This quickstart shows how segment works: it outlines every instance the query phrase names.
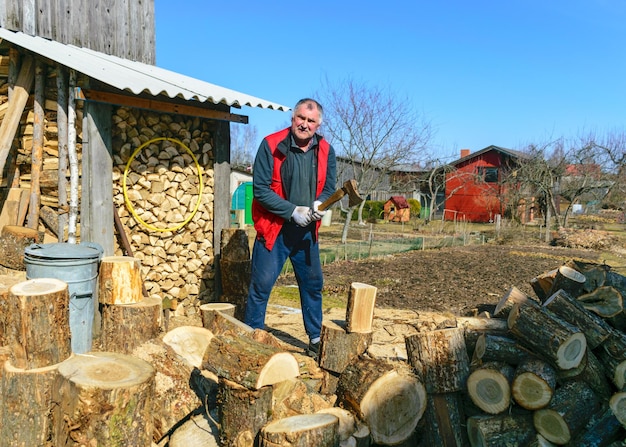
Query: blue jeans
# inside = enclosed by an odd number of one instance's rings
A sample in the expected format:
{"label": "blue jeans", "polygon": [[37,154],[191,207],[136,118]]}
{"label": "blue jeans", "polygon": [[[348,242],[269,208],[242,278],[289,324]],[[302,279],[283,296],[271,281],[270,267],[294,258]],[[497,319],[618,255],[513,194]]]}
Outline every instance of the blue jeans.
{"label": "blue jeans", "polygon": [[313,238],[311,226],[304,228],[287,223],[283,227],[271,251],[266,248],[262,242],[256,239],[253,247],[251,271],[251,280],[246,306],[245,323],[254,328],[264,329],[266,310],[271,291],[287,259],[291,260],[299,290],[304,326],[309,339],[320,337],[322,318],[322,298],[323,276],[319,253],[319,244]]}

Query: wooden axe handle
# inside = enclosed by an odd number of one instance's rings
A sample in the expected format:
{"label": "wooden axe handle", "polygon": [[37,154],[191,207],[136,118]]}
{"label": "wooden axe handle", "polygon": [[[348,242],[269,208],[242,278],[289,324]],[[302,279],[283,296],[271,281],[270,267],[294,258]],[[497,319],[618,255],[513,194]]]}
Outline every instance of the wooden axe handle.
{"label": "wooden axe handle", "polygon": [[336,191],[327,199],[318,206],[318,210],[323,211],[330,207],[332,205],[340,200],[344,197],[346,193],[344,189],[342,188]]}

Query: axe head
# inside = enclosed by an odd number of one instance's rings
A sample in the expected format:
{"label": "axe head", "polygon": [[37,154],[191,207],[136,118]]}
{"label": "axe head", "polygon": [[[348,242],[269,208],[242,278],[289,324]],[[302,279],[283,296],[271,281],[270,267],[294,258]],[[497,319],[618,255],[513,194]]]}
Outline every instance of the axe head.
{"label": "axe head", "polygon": [[364,200],[359,194],[357,189],[357,185],[356,180],[352,179],[345,182],[342,188],[344,192],[348,197],[349,201],[348,206],[351,207],[358,205]]}

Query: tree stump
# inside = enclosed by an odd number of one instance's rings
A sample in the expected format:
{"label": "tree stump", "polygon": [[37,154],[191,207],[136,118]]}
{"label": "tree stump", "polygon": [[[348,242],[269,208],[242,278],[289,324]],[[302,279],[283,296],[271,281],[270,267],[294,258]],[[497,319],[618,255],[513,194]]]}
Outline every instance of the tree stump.
{"label": "tree stump", "polygon": [[26,280],[25,273],[17,276],[9,275],[0,275],[0,346],[5,346],[8,344],[7,335],[8,330],[6,324],[12,320],[8,316],[9,312],[14,312],[14,310],[10,308],[9,298],[10,288],[15,285]]}
{"label": "tree stump", "polygon": [[14,285],[10,289],[8,304],[8,312],[0,316],[5,322],[7,342],[11,349],[12,364],[17,368],[26,369],[32,369],[50,366],[62,362],[71,356],[71,338],[69,322],[69,291],[67,283],[58,279],[44,278],[24,281]]}
{"label": "tree stump", "polygon": [[486,363],[475,370],[470,374],[467,380],[467,392],[474,404],[486,413],[491,414],[497,414],[502,412],[509,408],[511,396],[510,385],[514,371],[513,367],[505,363],[499,362]]}
{"label": "tree stump", "polygon": [[101,259],[99,268],[98,291],[98,298],[100,303],[108,305],[127,304],[135,304],[143,301],[143,295],[142,291],[143,283],[141,276],[141,261],[137,258],[126,256],[106,256]]}
{"label": "tree stump", "polygon": [[542,360],[536,359],[529,359],[518,365],[515,371],[511,386],[512,394],[514,401],[523,408],[530,410],[537,410],[548,405],[553,396],[557,381],[556,372],[552,366]]}
{"label": "tree stump", "polygon": [[92,352],[88,355],[76,355],[58,365],[58,375],[54,398],[59,406],[55,409],[54,446],[59,447],[85,445],[151,447],[153,438],[153,397],[155,389],[155,371],[150,364],[137,358],[122,354],[102,352]]}
{"label": "tree stump", "polygon": [[334,321],[323,321],[320,340],[320,347],[318,361],[321,368],[337,373],[342,373],[348,364],[354,359],[364,353],[372,342],[373,332],[361,332],[349,333],[341,326]]}
{"label": "tree stump", "polygon": [[577,328],[555,316],[542,308],[531,306],[515,304],[512,309],[507,320],[510,331],[518,341],[539,353],[553,364],[562,369],[571,369],[579,365],[586,351],[586,339],[583,333]]}
{"label": "tree stump", "polygon": [[202,320],[202,326],[210,330],[215,316],[216,312],[220,312],[224,314],[228,315],[234,318],[235,310],[236,308],[234,304],[230,303],[222,303],[215,302],[211,303],[202,304],[199,309],[200,309]]}
{"label": "tree stump", "polygon": [[0,233],[0,264],[8,268],[15,270],[26,270],[24,259],[24,252],[27,247],[34,243],[39,243],[43,242],[43,233],[31,228],[15,225],[4,225]]}
{"label": "tree stump", "polygon": [[0,446],[46,446],[52,435],[52,422],[51,413],[56,404],[52,397],[53,391],[58,373],[57,369],[58,365],[54,365],[32,369],[20,369],[13,366],[9,360],[4,363],[2,382],[2,398],[0,432]]}
{"label": "tree stump", "polygon": [[428,393],[441,393],[465,390],[467,378],[469,374],[469,359],[464,338],[463,329],[457,328],[453,328],[414,334],[405,338],[406,345],[409,362],[415,369],[424,382]]}
{"label": "tree stump", "polygon": [[337,388],[337,400],[347,409],[351,410],[369,426],[373,441],[380,444],[389,445],[399,444],[409,438],[415,429],[426,408],[426,391],[424,386],[408,366],[403,362],[387,362],[361,357],[349,365],[340,376]]}
{"label": "tree stump", "polygon": [[536,430],[549,441],[559,445],[566,444],[584,428],[591,416],[597,412],[599,405],[598,399],[593,392],[584,382],[576,381],[569,381],[555,391],[553,398],[548,406],[533,412],[533,421]]}
{"label": "tree stump", "polygon": [[346,315],[346,331],[349,333],[357,332],[372,333],[372,328],[377,288],[373,286],[358,282],[352,282],[348,296]]}
{"label": "tree stump", "polygon": [[102,350],[130,354],[138,346],[148,340],[155,338],[159,335],[162,322],[162,301],[160,297],[148,297],[138,302],[130,304],[102,305],[102,327],[101,336]]}
{"label": "tree stump", "polygon": [[307,447],[311,446],[322,447],[335,447],[339,445],[338,432],[338,419],[335,415],[318,413],[309,415],[298,415],[271,422],[261,429],[260,434],[260,447]]}
{"label": "tree stump", "polygon": [[532,417],[530,414],[502,414],[498,415],[479,415],[468,418],[467,423],[467,430],[470,442],[472,446],[515,446],[529,445],[535,434]]}
{"label": "tree stump", "polygon": [[248,337],[226,334],[214,336],[206,349],[202,362],[202,368],[213,372],[218,376],[235,382],[247,388],[257,390],[267,385],[271,385],[281,381],[299,376],[299,368],[297,360],[291,353],[283,352],[275,347],[258,342]]}
{"label": "tree stump", "polygon": [[219,437],[220,445],[227,447],[253,447],[259,432],[269,421],[272,413],[272,386],[266,386],[256,390],[251,390],[227,379],[219,378],[217,402],[220,425]]}

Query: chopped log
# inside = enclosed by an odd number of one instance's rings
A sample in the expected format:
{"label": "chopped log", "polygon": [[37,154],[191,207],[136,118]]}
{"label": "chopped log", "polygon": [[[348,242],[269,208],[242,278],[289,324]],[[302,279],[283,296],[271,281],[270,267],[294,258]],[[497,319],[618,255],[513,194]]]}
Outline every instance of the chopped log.
{"label": "chopped log", "polygon": [[558,268],[550,271],[543,273],[530,280],[530,284],[534,291],[540,302],[543,302],[545,298],[549,296]]}
{"label": "chopped log", "polygon": [[211,329],[212,324],[215,317],[215,312],[221,312],[234,318],[235,309],[235,305],[231,303],[222,303],[214,302],[200,305],[199,309],[201,314],[203,328]]}
{"label": "chopped log", "polygon": [[128,256],[105,256],[100,260],[98,284],[99,298],[99,302],[106,305],[131,304],[135,304],[141,302],[143,298],[142,287],[143,283],[141,275],[141,263],[140,259]]}
{"label": "chopped log", "polygon": [[260,430],[271,420],[272,408],[272,386],[266,386],[255,390],[251,390],[227,379],[219,378],[217,402],[218,408],[218,415],[220,423],[219,438],[220,446],[230,446],[253,447]]}
{"label": "chopped log", "polygon": [[548,406],[533,412],[533,421],[536,430],[549,441],[561,445],[568,443],[573,438],[584,428],[591,416],[597,412],[599,405],[599,401],[593,392],[584,382],[576,381],[570,381],[555,390],[553,398]]}
{"label": "chopped log", "polygon": [[372,333],[372,328],[377,288],[370,285],[358,282],[352,282],[349,290],[346,312],[346,331],[349,333],[357,332],[368,333]]}
{"label": "chopped log", "polygon": [[302,352],[302,350],[295,347],[289,344],[284,342],[277,337],[270,333],[262,329],[254,329],[250,335],[250,337],[254,340],[264,344],[269,345],[284,351]]}
{"label": "chopped log", "polygon": [[327,407],[329,408],[321,409],[315,413],[331,414],[337,417],[339,422],[338,429],[338,434],[340,442],[346,441],[352,436],[356,429],[356,420],[353,414],[347,410],[337,407]]}
{"label": "chopped log", "polygon": [[0,275],[0,348],[8,345],[7,335],[8,331],[6,324],[11,322],[12,320],[6,317],[10,312],[14,312],[14,310],[10,309],[9,298],[10,288],[19,283],[26,280],[24,271],[22,274],[14,276],[15,275]]}
{"label": "chopped log", "polygon": [[221,288],[222,292],[221,301],[230,302],[236,306],[235,317],[240,320],[244,319],[247,298],[251,275],[251,265],[249,241],[248,235],[246,231],[242,229],[233,229],[227,228],[221,230],[221,238],[220,243],[221,249],[219,262],[221,278]]}
{"label": "chopped log", "polygon": [[39,219],[44,223],[45,227],[53,233],[59,240],[63,239],[64,235],[58,233],[59,229],[58,218],[59,214],[49,206],[45,205],[40,207],[39,215]]}
{"label": "chopped log", "polygon": [[569,369],[577,367],[584,356],[586,349],[586,340],[584,335],[581,331],[557,317],[545,309],[533,306],[522,306],[515,304],[509,315],[507,321],[510,331],[520,343],[530,347],[532,351],[539,352],[554,365],[562,369]]}
{"label": "chopped log", "polygon": [[579,447],[590,447],[607,446],[613,441],[624,440],[622,425],[615,415],[613,410],[610,405],[604,404],[602,409],[599,413],[592,415],[591,419],[585,427],[569,444]]}
{"label": "chopped log", "polygon": [[504,336],[508,335],[508,327],[506,319],[497,318],[475,317],[456,317],[454,327],[463,328],[466,348],[469,358],[473,356],[477,341],[480,336],[484,334],[488,334]]}
{"label": "chopped log", "polygon": [[559,289],[544,301],[543,306],[554,314],[573,325],[577,327],[584,333],[589,347],[594,349],[605,341],[609,336],[612,329],[608,323],[596,314],[585,309],[584,305],[563,289]]}
{"label": "chopped log", "polygon": [[47,366],[42,368],[28,369],[15,368],[10,361],[5,361],[2,376],[2,404],[0,412],[2,417],[0,427],[0,445],[7,446],[44,446],[51,439],[52,431],[52,420],[50,416],[56,403],[52,398],[52,393],[58,373],[56,365]]}
{"label": "chopped log", "polygon": [[596,351],[596,355],[600,363],[602,364],[605,374],[618,389],[623,389],[626,384],[626,356],[622,355],[617,357],[611,354],[604,349],[601,348]]}
{"label": "chopped log", "polygon": [[129,304],[107,305],[102,305],[102,330],[100,338],[102,350],[129,354],[139,345],[159,335],[163,319],[161,298],[154,296],[142,300],[136,303]]}
{"label": "chopped log", "polygon": [[189,368],[200,368],[202,365],[202,360],[206,350],[215,335],[207,329],[194,326],[180,326],[167,332],[163,338],[163,342],[171,348],[178,356],[185,361]]}
{"label": "chopped log", "polygon": [[610,397],[609,402],[610,409],[611,409],[613,414],[620,423],[626,428],[626,392],[622,391],[614,394]]}
{"label": "chopped log", "polygon": [[514,366],[524,362],[535,355],[515,340],[509,337],[489,334],[482,334],[477,340],[473,359],[479,362],[485,362],[500,361],[510,364]]}
{"label": "chopped log", "polygon": [[220,249],[220,254],[222,259],[235,260],[245,260],[250,259],[250,248],[249,235],[245,229],[231,228],[225,228],[221,230]]}
{"label": "chopped log", "polygon": [[27,221],[28,228],[37,229],[39,226],[39,217],[41,201],[40,197],[41,191],[39,180],[41,171],[43,167],[44,118],[44,110],[45,94],[44,90],[45,80],[45,66],[41,59],[36,59],[33,113],[33,141],[31,153],[31,177],[29,207]]}
{"label": "chopped log", "polygon": [[202,368],[213,372],[219,376],[235,382],[247,388],[257,390],[267,385],[271,385],[281,381],[299,376],[298,362],[291,353],[283,352],[276,348],[256,341],[248,337],[231,334],[224,334],[213,337],[205,351],[202,363]]}
{"label": "chopped log", "polygon": [[515,303],[534,305],[533,304],[539,305],[540,303],[536,300],[530,297],[516,287],[514,286],[505,293],[496,306],[494,312],[494,316],[500,318],[506,319],[511,309]]}
{"label": "chopped log", "polygon": [[530,410],[537,410],[548,405],[554,393],[557,383],[557,377],[555,369],[547,363],[538,359],[528,359],[516,367],[511,385],[511,391],[514,401],[523,408]]}
{"label": "chopped log", "polygon": [[320,340],[320,346],[318,360],[320,367],[339,374],[343,372],[346,367],[351,361],[364,353],[372,342],[373,333],[359,332],[350,333],[346,331],[345,322],[323,321]]}
{"label": "chopped log", "polygon": [[517,446],[528,445],[533,438],[535,432],[531,414],[517,414],[479,415],[470,417],[467,421],[467,430],[469,439],[472,446],[498,447],[505,446]]}
{"label": "chopped log", "polygon": [[576,260],[570,260],[564,264],[574,269],[581,273],[585,276],[585,282],[583,288],[584,293],[588,293],[604,285],[607,277],[607,266],[598,264]]}
{"label": "chopped log", "polygon": [[555,293],[559,290],[564,290],[569,295],[575,299],[583,293],[586,277],[584,275],[573,268],[566,265],[563,265],[558,268],[549,293],[548,296],[549,296]]}
{"label": "chopped log", "polygon": [[468,444],[466,425],[466,420],[461,392],[452,392],[439,394],[429,393],[427,396],[427,404],[424,416],[424,423],[425,432],[424,437],[425,441],[424,445],[431,446],[460,447],[467,446]]}
{"label": "chopped log", "polygon": [[22,225],[17,222],[17,218],[19,214],[19,208],[22,195],[28,195],[25,191],[18,187],[19,188],[9,188],[9,189],[4,200],[2,208],[0,212],[0,228],[9,225]]}
{"label": "chopped log", "polygon": [[352,411],[368,425],[373,441],[378,444],[389,445],[400,444],[411,436],[423,414],[426,407],[426,391],[424,386],[417,377],[404,362],[388,362],[360,357],[348,366],[341,375],[337,388],[337,401],[345,408]]}
{"label": "chopped log", "polygon": [[220,447],[218,442],[219,434],[219,430],[215,422],[204,413],[193,414],[179,426],[177,426],[171,435],[165,439],[167,443],[166,447],[194,447],[198,446],[207,447]]}
{"label": "chopped log", "polygon": [[587,310],[591,311],[603,318],[608,318],[613,317],[619,314],[623,311],[623,299],[621,294],[616,288],[609,286],[604,286],[596,289],[592,292],[582,295],[577,298]]}
{"label": "chopped log", "polygon": [[215,313],[208,327],[203,326],[208,329],[215,335],[219,335],[230,332],[239,335],[250,336],[254,330],[254,329],[233,316],[230,316],[228,313]]}
{"label": "chopped log", "polygon": [[274,421],[269,423],[260,430],[260,447],[294,447],[298,446],[335,447],[339,445],[338,432],[338,420],[336,416],[328,414],[313,414],[309,415],[298,415]]}
{"label": "chopped log", "polygon": [[33,229],[21,226],[13,225],[5,225],[0,232],[0,264],[8,268],[16,270],[26,270],[24,259],[24,249],[34,243],[39,243],[43,242],[43,233]]}
{"label": "chopped log", "polygon": [[414,367],[417,373],[424,382],[428,393],[441,393],[465,390],[467,378],[469,374],[469,359],[464,339],[463,328],[452,328],[415,334],[405,338],[405,342],[410,365]]}
{"label": "chopped log", "polygon": [[355,447],[371,447],[371,434],[368,426],[357,419],[356,424],[356,428],[352,435],[355,441]]}
{"label": "chopped log", "polygon": [[609,382],[605,379],[609,376],[607,368],[603,365],[593,351],[587,350],[583,359],[578,367],[568,370],[563,370],[557,371],[557,381],[561,383],[572,380],[584,381],[594,392],[600,399],[608,399],[612,391]]}
{"label": "chopped log", "polygon": [[54,396],[58,405],[55,409],[54,445],[58,447],[78,445],[114,445],[151,446],[153,426],[152,416],[155,385],[155,370],[148,362],[124,354],[101,352],[92,352],[88,355],[76,355],[58,365],[59,374]]}
{"label": "chopped log", "polygon": [[274,420],[292,416],[299,414],[312,414],[324,409],[333,407],[334,401],[329,394],[325,396],[310,390],[306,383],[302,379],[295,378],[283,381],[273,385],[273,398],[272,417]]}
{"label": "chopped log", "polygon": [[5,322],[7,341],[12,353],[11,362],[16,368],[29,369],[47,367],[61,362],[69,358],[71,354],[71,340],[69,320],[69,289],[67,283],[57,279],[45,278],[24,281],[14,285],[10,288],[8,305],[10,310],[7,314],[0,316]]}
{"label": "chopped log", "polygon": [[475,369],[469,376],[467,380],[467,392],[474,404],[486,413],[491,414],[497,414],[502,412],[509,408],[511,397],[511,391],[510,384],[513,378],[514,369],[512,366],[502,362],[489,362]]}

